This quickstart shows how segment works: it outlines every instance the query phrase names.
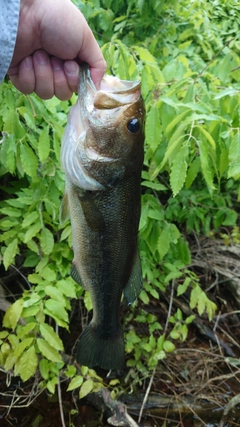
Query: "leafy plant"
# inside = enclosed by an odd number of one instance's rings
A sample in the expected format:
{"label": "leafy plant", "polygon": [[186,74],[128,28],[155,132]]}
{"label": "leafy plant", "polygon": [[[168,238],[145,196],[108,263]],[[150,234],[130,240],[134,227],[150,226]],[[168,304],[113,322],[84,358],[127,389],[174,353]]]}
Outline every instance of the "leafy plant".
{"label": "leafy plant", "polygon": [[[79,298],[82,294],[82,290],[69,276],[69,267],[72,258],[71,243],[71,229],[69,224],[61,231],[59,227],[59,209],[64,187],[64,179],[59,162],[60,144],[69,105],[55,99],[44,102],[35,97],[16,96],[16,91],[5,82],[2,86],[1,99],[2,140],[1,145],[1,172],[3,183],[1,189],[5,196],[0,205],[1,218],[0,223],[2,232],[0,237],[1,245],[2,262],[6,270],[20,253],[24,260],[23,267],[26,272],[32,270],[26,279],[27,287],[22,296],[11,305],[3,319],[3,330],[0,334],[0,362],[4,369],[20,376],[24,382],[38,372],[42,378],[38,387],[45,387],[53,394],[61,376],[77,378],[75,367],[67,366],[62,356],[64,349],[63,343],[58,333],[59,326],[69,330],[69,322],[70,298]],[[88,390],[96,388],[92,378],[91,387],[88,379],[81,375],[81,384],[80,398]],[[72,380],[69,385],[71,391],[74,387]],[[88,370],[84,370],[84,375],[88,374]],[[72,102],[76,99],[74,95]]]}

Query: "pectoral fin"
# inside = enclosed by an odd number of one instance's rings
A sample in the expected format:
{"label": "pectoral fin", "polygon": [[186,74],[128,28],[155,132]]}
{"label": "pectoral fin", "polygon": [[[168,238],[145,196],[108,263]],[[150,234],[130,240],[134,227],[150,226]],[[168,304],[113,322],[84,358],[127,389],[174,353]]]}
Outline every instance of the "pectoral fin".
{"label": "pectoral fin", "polygon": [[128,282],[125,288],[124,289],[124,296],[126,300],[128,305],[133,303],[136,300],[140,293],[142,288],[142,277],[141,264],[139,254],[137,250],[136,252],[135,259],[130,277]]}
{"label": "pectoral fin", "polygon": [[106,226],[105,224],[104,217],[92,198],[88,197],[87,193],[86,195],[79,197],[79,198],[84,216],[87,223],[90,229],[96,232],[102,232],[104,231]]}
{"label": "pectoral fin", "polygon": [[62,201],[60,209],[60,213],[59,218],[60,224],[64,224],[69,218],[70,217],[69,210],[69,206],[68,197],[67,193],[65,193]]}

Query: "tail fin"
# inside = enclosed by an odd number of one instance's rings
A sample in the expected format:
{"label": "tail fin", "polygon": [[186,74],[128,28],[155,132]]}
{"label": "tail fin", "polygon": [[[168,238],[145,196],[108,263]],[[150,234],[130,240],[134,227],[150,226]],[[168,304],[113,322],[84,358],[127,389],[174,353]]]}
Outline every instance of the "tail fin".
{"label": "tail fin", "polygon": [[85,329],[81,335],[78,345],[76,359],[79,364],[93,368],[97,366],[101,368],[106,370],[117,369],[122,369],[124,364],[124,339],[123,332],[120,326],[116,334],[112,337],[104,338],[102,333],[90,323]]}

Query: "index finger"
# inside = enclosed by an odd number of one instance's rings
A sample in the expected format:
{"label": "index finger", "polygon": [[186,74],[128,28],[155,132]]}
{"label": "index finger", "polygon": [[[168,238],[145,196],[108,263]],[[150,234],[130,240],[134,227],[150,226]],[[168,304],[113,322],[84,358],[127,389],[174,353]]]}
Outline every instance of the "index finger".
{"label": "index finger", "polygon": [[91,30],[86,23],[88,29],[84,33],[84,37],[82,41],[82,45],[77,57],[80,62],[85,62],[89,64],[92,79],[97,89],[99,89],[101,81],[103,77],[106,70],[106,62],[104,58],[96,40]]}

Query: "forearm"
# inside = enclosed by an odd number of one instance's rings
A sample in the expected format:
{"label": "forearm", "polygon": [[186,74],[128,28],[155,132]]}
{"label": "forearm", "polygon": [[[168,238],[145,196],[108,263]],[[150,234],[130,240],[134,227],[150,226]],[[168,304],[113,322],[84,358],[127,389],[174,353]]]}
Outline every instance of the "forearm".
{"label": "forearm", "polygon": [[13,54],[16,41],[16,37],[17,33],[19,16],[20,4],[20,0],[0,0],[0,83],[5,75],[11,62]]}

